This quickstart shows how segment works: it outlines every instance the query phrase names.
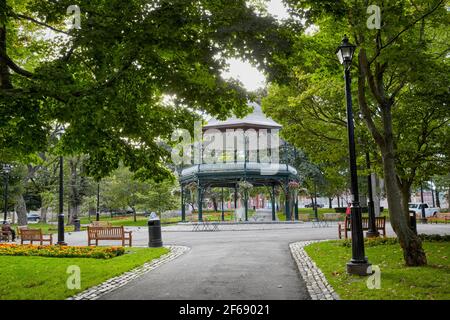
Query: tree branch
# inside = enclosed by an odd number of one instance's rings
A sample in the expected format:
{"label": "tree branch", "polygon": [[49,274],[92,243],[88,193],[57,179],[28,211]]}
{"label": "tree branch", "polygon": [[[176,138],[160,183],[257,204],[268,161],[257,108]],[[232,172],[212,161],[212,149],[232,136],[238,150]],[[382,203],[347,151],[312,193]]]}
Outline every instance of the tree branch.
{"label": "tree branch", "polygon": [[[384,98],[379,91],[377,85],[376,85],[374,77],[370,69],[370,65],[367,61],[367,56],[365,51],[366,50],[362,48],[360,51],[359,56],[359,62],[360,76],[362,75],[367,78],[369,86],[374,97],[380,106],[384,106],[385,104]],[[365,79],[364,81],[364,89],[365,87]]]}
{"label": "tree branch", "polygon": [[21,14],[16,14],[15,16],[20,19],[30,21],[41,26],[43,26],[52,30],[56,32],[65,34],[70,36],[70,34],[69,33],[62,30],[60,30],[45,23],[37,20],[31,17]]}
{"label": "tree branch", "polygon": [[364,70],[361,66],[364,52],[360,52],[359,58],[360,64],[359,70],[358,85],[358,99],[362,114],[373,137],[377,144],[383,149],[385,145],[383,137],[378,130],[372,118],[371,112],[367,104],[365,95],[365,91],[366,81],[365,83],[366,76]]}
{"label": "tree branch", "polygon": [[32,78],[34,75],[34,74],[28,71],[23,69],[16,64],[9,58],[10,57],[6,55],[5,57],[6,63],[12,70],[18,74],[19,74],[28,78]]}
{"label": "tree branch", "polygon": [[440,0],[432,9],[406,26],[405,28],[392,38],[376,52],[375,56],[370,60],[369,65],[373,63],[377,57],[381,54],[381,51],[390,45],[398,39],[403,33],[407,31],[417,23],[422,20],[424,19],[438,9],[440,5],[444,2],[444,0]]}

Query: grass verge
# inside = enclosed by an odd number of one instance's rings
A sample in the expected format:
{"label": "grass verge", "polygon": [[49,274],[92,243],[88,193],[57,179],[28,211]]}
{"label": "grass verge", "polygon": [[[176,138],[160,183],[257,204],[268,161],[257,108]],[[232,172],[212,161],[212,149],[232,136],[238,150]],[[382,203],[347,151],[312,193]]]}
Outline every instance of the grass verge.
{"label": "grass verge", "polygon": [[[63,258],[28,256],[0,256],[0,300],[56,300],[65,299],[78,293],[90,287],[94,286],[154,259],[158,258],[169,251],[167,248],[129,248],[124,255],[105,260],[101,259],[85,258]],[[81,272],[81,288],[73,290],[68,289],[66,283],[70,274],[67,273],[67,268],[74,265],[79,267]]]}
{"label": "grass verge", "polygon": [[346,264],[351,259],[351,247],[342,246],[343,241],[327,241],[329,242],[314,243],[304,248],[306,252],[322,271],[330,284],[342,299],[355,300],[423,300],[450,299],[450,242],[431,242],[425,241],[423,245],[427,255],[428,265],[423,267],[405,267],[402,250],[398,244],[382,244],[365,248],[366,255],[373,266],[379,266],[381,273],[381,289],[368,289],[366,282],[368,277],[363,277],[348,275],[345,270]]}

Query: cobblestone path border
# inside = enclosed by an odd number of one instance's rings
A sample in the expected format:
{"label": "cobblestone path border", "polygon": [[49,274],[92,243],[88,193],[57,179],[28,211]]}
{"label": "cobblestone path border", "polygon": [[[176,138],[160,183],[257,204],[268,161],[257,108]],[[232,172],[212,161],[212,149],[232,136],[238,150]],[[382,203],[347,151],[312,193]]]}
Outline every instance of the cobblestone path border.
{"label": "cobblestone path border", "polygon": [[67,299],[68,300],[95,300],[108,293],[127,284],[133,280],[146,273],[157,268],[162,265],[180,256],[191,249],[189,247],[181,246],[165,246],[171,250],[170,252],[158,258],[126,272],[118,276],[112,278],[100,284],[85,290]]}
{"label": "cobblestone path border", "polygon": [[312,300],[338,300],[340,299],[338,295],[327,281],[323,273],[322,272],[305,252],[304,247],[308,245],[319,241],[302,241],[300,242],[296,242],[289,245],[291,253],[306,284],[308,292]]}

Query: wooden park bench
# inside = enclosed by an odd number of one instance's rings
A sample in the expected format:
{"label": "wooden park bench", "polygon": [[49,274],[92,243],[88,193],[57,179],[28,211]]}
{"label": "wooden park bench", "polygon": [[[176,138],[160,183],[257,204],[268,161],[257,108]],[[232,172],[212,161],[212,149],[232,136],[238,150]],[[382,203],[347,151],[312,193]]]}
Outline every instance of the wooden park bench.
{"label": "wooden park bench", "polygon": [[[338,223],[338,231],[339,239],[342,239],[342,231],[344,234],[346,240],[348,237],[347,232],[351,231],[351,220],[349,216],[346,216],[344,221],[340,223]],[[375,220],[376,230],[380,230],[383,231],[383,236],[386,237],[386,217],[375,217]],[[367,231],[369,228],[369,218],[367,217],[362,217],[362,227],[363,231]]]}
{"label": "wooden park bench", "polygon": [[16,237],[17,239],[21,238],[21,231],[25,229],[26,231],[28,228],[28,226],[24,225],[26,226],[17,226],[16,229]]}
{"label": "wooden park bench", "polygon": [[87,226],[88,236],[88,246],[92,245],[91,242],[95,240],[95,245],[98,246],[98,240],[122,240],[122,246],[125,246],[125,243],[127,240],[130,247],[132,246],[132,231],[125,231],[123,226],[117,226],[99,227]]}
{"label": "wooden park bench", "polygon": [[428,218],[427,221],[427,222],[432,223],[446,223],[450,222],[450,213],[437,213],[437,214],[433,216]]}
{"label": "wooden park bench", "polygon": [[[20,232],[21,244],[22,244],[26,241],[30,241],[31,245],[34,242],[39,242],[41,246],[45,242],[49,242],[49,246],[53,244],[53,241],[52,234],[46,235],[43,234],[41,229],[21,229]],[[45,239],[44,236],[49,236]]]}

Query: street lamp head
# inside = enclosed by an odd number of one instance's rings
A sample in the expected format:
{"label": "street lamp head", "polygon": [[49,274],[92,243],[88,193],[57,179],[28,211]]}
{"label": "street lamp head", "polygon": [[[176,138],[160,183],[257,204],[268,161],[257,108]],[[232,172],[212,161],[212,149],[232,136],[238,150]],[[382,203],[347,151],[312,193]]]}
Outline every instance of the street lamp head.
{"label": "street lamp head", "polygon": [[65,128],[63,127],[61,127],[56,133],[57,139],[58,137],[59,141],[65,132]]}
{"label": "street lamp head", "polygon": [[356,47],[356,46],[351,44],[348,39],[347,35],[345,35],[340,46],[337,48],[336,53],[340,63],[346,67],[349,67],[351,64]]}
{"label": "street lamp head", "polygon": [[10,164],[3,164],[3,168],[2,166],[3,172],[4,172],[8,174],[10,173],[12,168]]}

